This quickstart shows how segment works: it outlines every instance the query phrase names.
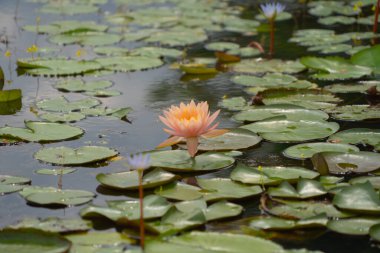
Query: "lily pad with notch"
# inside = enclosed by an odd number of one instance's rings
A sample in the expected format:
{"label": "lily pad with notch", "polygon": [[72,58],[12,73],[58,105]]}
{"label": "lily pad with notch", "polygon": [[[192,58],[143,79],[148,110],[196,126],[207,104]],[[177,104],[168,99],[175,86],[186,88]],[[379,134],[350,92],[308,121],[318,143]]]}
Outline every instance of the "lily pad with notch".
{"label": "lily pad with notch", "polygon": [[329,137],[328,141],[334,143],[347,143],[356,145],[360,144],[365,145],[370,145],[375,147],[375,149],[380,150],[380,130],[376,129],[362,128],[351,128],[353,129],[348,129],[334,134]]}
{"label": "lily pad with notch", "polygon": [[112,86],[114,84],[110,81],[105,80],[84,82],[83,80],[77,79],[71,79],[59,82],[55,85],[55,88],[61,91],[72,92],[81,92],[94,91],[104,89]]}
{"label": "lily pad with notch", "polygon": [[38,101],[36,105],[39,109],[52,112],[65,112],[80,111],[78,110],[84,109],[91,108],[101,104],[101,103],[98,99],[92,98],[87,98],[69,102],[65,97],[61,96],[60,97],[42,100]]}
{"label": "lily pad with notch", "polygon": [[271,197],[288,198],[301,199],[305,199],[323,196],[328,193],[327,192],[319,181],[312,180],[308,179],[300,179],[297,183],[297,188],[295,189],[292,185],[285,181],[281,183],[278,187],[273,187],[269,188],[267,192]]}
{"label": "lily pad with notch", "polygon": [[353,217],[353,218],[330,220],[327,224],[327,228],[331,230],[332,231],[342,234],[351,235],[368,235],[371,227],[377,224],[380,224],[380,218],[372,217]]}
{"label": "lily pad with notch", "polygon": [[304,159],[311,158],[314,154],[322,152],[357,152],[361,150],[355,146],[346,144],[335,143],[321,142],[314,142],[316,143],[311,143],[299,144],[289,147],[288,148],[284,150],[283,154],[288,157],[296,159]]}
{"label": "lily pad with notch", "polygon": [[185,201],[198,199],[203,197],[202,190],[201,188],[191,185],[176,181],[165,185],[157,187],[154,191],[154,193],[160,196],[171,199]]}
{"label": "lily pad with notch", "polygon": [[13,176],[5,175],[0,175],[0,195],[2,195],[19,191],[28,186],[31,182],[31,181],[29,178]]}

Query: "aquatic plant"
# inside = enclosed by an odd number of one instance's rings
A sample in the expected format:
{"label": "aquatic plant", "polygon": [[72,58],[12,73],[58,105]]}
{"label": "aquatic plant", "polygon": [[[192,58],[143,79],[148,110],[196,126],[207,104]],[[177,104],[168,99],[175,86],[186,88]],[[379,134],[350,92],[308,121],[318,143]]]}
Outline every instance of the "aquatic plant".
{"label": "aquatic plant", "polygon": [[274,52],[274,40],[275,20],[278,14],[284,11],[285,7],[285,6],[280,3],[275,2],[277,3],[271,2],[273,3],[262,4],[261,3],[260,8],[263,14],[267,19],[270,25],[270,46],[269,53],[271,56]]}
{"label": "aquatic plant", "polygon": [[131,170],[137,170],[138,174],[139,182],[139,192],[140,214],[140,245],[142,249],[144,249],[145,237],[144,217],[143,206],[143,187],[142,183],[143,171],[148,168],[150,167],[150,157],[149,155],[145,155],[140,153],[141,154],[136,154],[127,158],[128,164]]}
{"label": "aquatic plant", "polygon": [[220,110],[216,111],[210,117],[209,107],[207,102],[201,102],[197,104],[192,100],[189,104],[181,103],[179,107],[172,105],[169,109],[164,111],[164,116],[159,116],[160,120],[170,129],[164,128],[164,131],[174,136],[159,144],[157,148],[162,148],[176,144],[185,139],[190,157],[194,157],[197,152],[198,148],[199,137],[204,137],[208,138],[217,136],[227,132],[227,130],[221,129],[216,129],[219,123],[212,124],[219,114]]}
{"label": "aquatic plant", "polygon": [[380,0],[378,0],[376,4],[375,11],[375,19],[373,29],[373,33],[376,33],[377,31],[378,24],[378,20],[380,5]]}

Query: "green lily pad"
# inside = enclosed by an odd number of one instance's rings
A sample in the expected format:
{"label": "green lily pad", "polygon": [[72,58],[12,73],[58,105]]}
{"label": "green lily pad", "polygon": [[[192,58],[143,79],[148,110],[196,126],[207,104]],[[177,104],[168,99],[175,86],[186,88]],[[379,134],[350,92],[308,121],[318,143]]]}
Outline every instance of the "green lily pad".
{"label": "green lily pad", "polygon": [[[45,34],[54,34],[65,33],[86,32],[95,32],[93,31],[103,32],[107,30],[108,26],[99,24],[93,21],[89,21],[67,20],[63,20],[61,21],[56,21],[46,25],[29,25],[23,26],[23,30]],[[40,52],[40,47],[39,50]]]}
{"label": "green lily pad", "polygon": [[330,220],[327,224],[328,229],[329,229],[335,232],[348,235],[368,235],[369,233],[370,228],[375,225],[380,223],[380,218],[366,217],[360,217],[356,218],[352,218],[335,220]]}
{"label": "green lily pad", "polygon": [[380,117],[380,112],[379,107],[371,107],[367,105],[348,105],[344,106],[336,107],[331,110],[328,112],[332,113],[332,117],[339,120],[352,121],[358,121],[375,119],[379,119]]}
{"label": "green lily pad", "polygon": [[257,59],[243,60],[235,65],[233,67],[233,71],[240,73],[244,73],[257,74],[270,72],[277,73],[287,73],[292,74],[302,72],[306,67],[297,61],[284,61],[276,59],[269,60],[265,60],[260,58]]}
{"label": "green lily pad", "polygon": [[92,192],[80,190],[70,190],[72,189],[64,190],[59,189],[52,187],[48,187],[30,186],[24,188],[19,192],[21,196],[25,198],[28,202],[40,205],[57,205],[70,206],[81,205],[88,202],[92,200],[96,196]]}
{"label": "green lily pad", "polygon": [[260,50],[252,47],[246,46],[248,47],[242,47],[234,49],[231,49],[226,52],[229,55],[233,55],[245,58],[249,58],[260,55],[261,54]]}
{"label": "green lily pad", "polygon": [[141,48],[133,49],[130,53],[130,55],[135,56],[140,56],[152,57],[160,58],[158,57],[178,58],[184,56],[184,52],[183,51],[171,48],[155,47],[139,47]]}
{"label": "green lily pad", "polygon": [[94,107],[102,103],[98,100],[93,98],[87,98],[70,102],[65,97],[61,96],[56,98],[42,100],[40,101],[36,104],[39,109],[47,111],[56,112],[67,112],[78,111],[82,109],[85,109]]}
{"label": "green lily pad", "polygon": [[61,14],[70,15],[84,14],[97,12],[98,11],[98,7],[86,4],[71,3],[67,3],[63,4],[59,2],[57,3],[53,2],[42,6],[42,8],[38,11],[45,13]]}
{"label": "green lily pad", "polygon": [[380,73],[380,62],[379,57],[375,57],[380,54],[380,46],[378,45],[377,45],[367,49],[364,49],[356,53],[351,57],[351,61],[352,63],[357,65],[366,66],[372,68],[377,74]]}
{"label": "green lily pad", "polygon": [[221,107],[225,108],[232,111],[239,111],[244,109],[248,107],[249,106],[247,101],[242,97],[233,97],[229,98],[223,98],[222,101],[220,101],[218,105]]}
{"label": "green lily pad", "polygon": [[107,47],[96,47],[93,49],[96,54],[110,56],[124,56],[128,54],[130,50],[126,48],[119,47],[115,47],[109,46]]}
{"label": "green lily pad", "polygon": [[123,120],[127,119],[128,116],[131,111],[132,113],[133,109],[131,107],[119,108],[110,108],[99,106],[92,108],[87,108],[81,109],[81,113],[85,114],[87,116],[109,116],[117,118]]}
{"label": "green lily pad", "polygon": [[364,76],[370,75],[372,73],[372,69],[364,66],[354,65],[347,61],[343,60],[340,58],[326,58],[312,57],[308,56],[310,57],[305,57],[301,58],[301,63],[307,67],[319,71],[319,73],[311,75],[313,78],[321,80],[340,80],[360,78]]}
{"label": "green lily pad", "polygon": [[38,117],[44,120],[51,122],[61,123],[70,122],[74,122],[79,121],[85,118],[86,117],[84,114],[77,112],[59,113],[55,113],[45,112],[47,113],[42,113],[38,115]]}
{"label": "green lily pad", "polygon": [[20,89],[2,90],[0,88],[0,103],[9,102],[17,100],[20,100],[22,96],[22,91]]}
{"label": "green lily pad", "polygon": [[334,174],[357,173],[365,173],[369,172],[374,171],[380,168],[380,154],[372,152],[359,151],[361,152],[352,152],[348,153],[338,152],[324,152],[318,153],[312,156],[312,161],[315,169],[316,169],[322,174],[330,173]]}
{"label": "green lily pad", "polygon": [[97,58],[96,61],[101,64],[101,66],[107,70],[126,72],[145,70],[159,67],[165,63],[157,57],[135,56],[116,56],[114,57]]}
{"label": "green lily pad", "polygon": [[254,186],[247,185],[237,182],[232,181],[231,179],[225,178],[216,178],[208,179],[198,178],[197,181],[199,186],[203,189],[202,192],[206,201],[227,200],[239,199],[244,198],[256,196],[262,193],[261,187],[256,185]]}
{"label": "green lily pad", "polygon": [[356,84],[336,84],[325,86],[324,89],[334,93],[366,93],[366,92],[369,88],[374,86],[377,87],[378,91],[380,88],[380,82],[374,82],[368,81],[370,82],[363,82],[363,81]]}
{"label": "green lily pad", "polygon": [[96,146],[85,146],[75,149],[67,147],[57,147],[45,148],[41,149],[34,154],[35,158],[41,161],[54,164],[65,165],[80,165],[92,163],[108,159],[118,155],[117,151],[106,147]]}
{"label": "green lily pad", "polygon": [[320,18],[318,19],[318,23],[325,25],[329,25],[340,24],[347,25],[356,23],[356,18],[352,17],[338,16],[328,16],[330,17],[326,17]]}
{"label": "green lily pad", "polygon": [[318,181],[307,179],[300,179],[297,184],[297,189],[296,189],[286,181],[282,182],[278,187],[272,187],[268,189],[268,194],[273,197],[289,198],[304,199],[316,197],[318,197],[326,194],[327,192],[322,185]]}
{"label": "green lily pad", "polygon": [[24,125],[28,128],[4,127],[0,128],[0,137],[5,138],[18,139],[30,142],[45,142],[60,141],[70,139],[80,136],[85,132],[80,128],[63,124],[44,122],[31,121],[27,121]]}
{"label": "green lily pad", "polygon": [[370,182],[373,187],[378,190],[379,188],[380,190],[380,176],[362,176],[360,177],[356,177],[350,180],[349,183],[354,185],[357,184],[361,184],[367,182],[367,181]]}
{"label": "green lily pad", "polygon": [[[288,20],[292,18],[293,17],[291,13],[284,11],[285,12],[281,12],[277,14],[276,15],[275,21],[277,22],[280,21]],[[256,14],[255,19],[262,21],[268,20],[267,19],[267,17],[263,16],[265,15],[261,13],[257,15]]]}
{"label": "green lily pad", "polygon": [[164,168],[169,171],[178,172],[204,172],[221,169],[229,166],[233,164],[235,160],[232,157],[217,153],[212,153],[210,152],[195,156],[194,158],[191,158],[187,151],[183,150],[171,150],[167,151],[155,151],[149,152],[150,158],[150,163],[152,167],[160,167]]}
{"label": "green lily pad", "polygon": [[172,183],[162,186],[156,188],[154,192],[156,194],[163,197],[176,200],[193,200],[201,198],[203,195],[200,188],[195,186],[179,182],[172,182]]}
{"label": "green lily pad", "polygon": [[85,92],[86,95],[96,97],[100,97],[102,98],[107,97],[111,97],[118,96],[122,94],[120,91],[116,90],[97,90],[95,91],[91,91]]}
{"label": "green lily pad", "polygon": [[[140,220],[140,206],[139,200],[117,200],[113,201],[108,201],[107,203],[108,207],[103,207],[91,205],[84,208],[80,211],[80,215],[84,218],[89,218],[103,216],[119,224],[127,224],[134,221]],[[144,219],[153,219],[162,217],[172,206],[172,204],[162,197],[154,195],[145,196],[143,201]]]}
{"label": "green lily pad", "polygon": [[1,231],[0,232],[0,250],[3,252],[31,253],[64,253],[69,250],[71,246],[70,242],[62,237],[55,233],[49,233],[34,229],[6,229]]}
{"label": "green lily pad", "polygon": [[[245,149],[253,146],[259,143],[262,139],[256,134],[248,130],[242,129],[236,128],[238,129],[231,129],[226,133],[222,135],[216,137],[208,138],[200,138],[199,141],[198,150],[209,151],[230,150],[234,150]],[[185,145],[180,145],[180,147],[185,147]]]}
{"label": "green lily pad", "polygon": [[61,91],[74,92],[80,92],[93,91],[107,88],[112,86],[114,84],[110,81],[104,80],[99,81],[95,81],[85,82],[83,80],[77,79],[71,79],[63,81],[62,81],[56,84],[55,88]]}
{"label": "green lily pad", "polygon": [[369,233],[370,237],[374,240],[378,242],[380,242],[380,225],[378,224],[376,225],[374,225],[370,228]]}
{"label": "green lily pad", "polygon": [[241,128],[247,129],[251,131],[259,134],[263,139],[274,142],[298,142],[307,141],[325,138],[329,136],[338,131],[339,127],[338,123],[318,120],[310,121],[312,120],[303,120],[295,121],[286,119],[283,115],[278,117],[272,118],[262,121],[257,122],[242,126]]}
{"label": "green lily pad", "polygon": [[308,143],[295,145],[288,148],[283,151],[284,155],[288,157],[298,159],[302,159],[311,158],[314,154],[322,152],[356,152],[361,151],[356,147],[351,145],[345,144],[335,143],[318,142],[314,143]]}
{"label": "green lily pad", "polygon": [[225,201],[219,201],[217,202],[212,204],[206,209],[205,213],[206,219],[207,221],[211,221],[225,218],[234,217],[238,215],[243,211],[243,207],[239,205]]}
{"label": "green lily pad", "polygon": [[321,214],[325,215],[330,218],[345,218],[355,216],[355,214],[339,210],[332,204],[328,202],[324,201],[310,201],[286,200],[282,200],[276,199],[276,203],[269,207],[266,207],[266,211],[271,214],[277,216],[289,219],[307,219]]}
{"label": "green lily pad", "polygon": [[212,51],[226,51],[240,48],[240,45],[235,43],[229,42],[211,42],[213,43],[209,43],[204,46],[207,50]]}
{"label": "green lily pad", "polygon": [[166,45],[171,47],[180,46],[186,46],[205,41],[208,38],[206,32],[202,29],[199,28],[195,29],[191,29],[183,27],[176,27],[169,30],[161,31],[151,34],[148,38],[144,39],[145,42],[152,43],[158,43],[162,45]]}
{"label": "green lily pad", "polygon": [[[105,174],[101,173],[96,176],[97,180],[104,186],[115,189],[122,190],[133,190],[138,189],[139,185],[138,172],[135,170],[131,171]],[[144,172],[142,184],[143,188],[153,188],[170,182],[176,179],[176,176],[173,174],[165,171],[158,168],[148,172]]]}
{"label": "green lily pad", "polygon": [[252,252],[252,248],[258,253],[265,253],[282,252],[282,247],[268,240],[252,236],[234,234],[210,232],[191,232],[191,233],[171,238],[167,241],[153,240],[147,243],[145,251],[148,253],[170,253],[174,252],[189,253],[201,253],[205,252],[212,253],[220,252],[220,249],[227,253],[237,252],[244,253]]}
{"label": "green lily pad", "polygon": [[380,214],[380,201],[378,193],[374,189],[371,183],[367,182],[362,184],[358,184],[344,188],[335,195],[333,200],[333,204],[337,206],[338,208],[352,212],[359,213],[369,214],[373,214],[377,215]]}
{"label": "green lily pad", "polygon": [[54,59],[36,58],[30,59],[17,59],[17,64],[19,68],[23,70],[27,73],[32,75],[57,76],[75,75],[82,74],[95,71],[101,69],[102,67],[97,61],[89,60],[77,60],[58,58]]}
{"label": "green lily pad", "polygon": [[285,219],[281,218],[264,216],[259,216],[251,218],[251,221],[249,225],[250,228],[264,230],[291,230],[309,228],[316,228],[325,227],[328,221],[327,217],[323,214],[319,215],[305,219],[296,221],[294,220]]}
{"label": "green lily pad", "polygon": [[92,223],[81,219],[73,219],[53,217],[43,219],[39,218],[26,218],[8,227],[12,229],[29,229],[27,228],[43,230],[47,232],[58,233],[64,233],[73,232],[86,231],[92,229]]}
{"label": "green lily pad", "polygon": [[75,44],[79,44],[83,46],[102,46],[115,44],[121,41],[122,37],[121,35],[109,33],[101,32],[91,32],[85,31],[87,32],[67,32],[59,34],[53,35],[49,37],[49,41],[56,44],[60,45]]}
{"label": "green lily pad", "polygon": [[301,108],[287,104],[282,105],[280,104],[274,104],[276,105],[260,106],[255,106],[248,109],[240,112],[234,115],[234,119],[241,121],[246,121],[251,122],[263,120],[277,116],[285,116],[286,119],[295,121],[300,120],[326,120],[329,118],[328,114],[322,111],[316,110],[312,110]]}
{"label": "green lily pad", "polygon": [[334,143],[347,143],[356,145],[359,144],[365,145],[367,144],[373,146],[377,149],[380,150],[380,130],[375,129],[361,128],[351,128],[353,129],[348,129],[334,134],[329,137],[328,141]]}
{"label": "green lily pad", "polygon": [[42,175],[54,175],[56,176],[68,174],[75,172],[78,169],[68,168],[59,168],[57,169],[41,169],[35,170],[35,173]]}
{"label": "green lily pad", "polygon": [[12,176],[4,175],[0,175],[0,195],[6,194],[22,190],[24,187],[28,186],[31,182],[31,180],[27,178],[21,177]]}
{"label": "green lily pad", "polygon": [[294,183],[301,178],[310,179],[314,179],[320,175],[314,171],[310,170],[300,167],[283,167],[279,166],[275,167],[264,166],[259,168],[257,167],[252,167],[239,163],[236,167],[231,173],[231,179],[247,184],[266,185],[279,185],[282,181],[287,181],[291,183]]}

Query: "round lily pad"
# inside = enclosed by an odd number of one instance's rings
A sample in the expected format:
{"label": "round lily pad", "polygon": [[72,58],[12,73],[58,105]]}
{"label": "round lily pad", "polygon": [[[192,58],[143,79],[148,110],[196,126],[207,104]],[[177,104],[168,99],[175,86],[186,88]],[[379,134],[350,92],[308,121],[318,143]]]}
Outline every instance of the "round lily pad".
{"label": "round lily pad", "polygon": [[73,232],[86,231],[92,229],[92,224],[90,221],[86,221],[81,219],[71,219],[54,217],[50,217],[45,219],[37,218],[26,218],[8,227],[14,229],[25,229],[30,228],[42,230],[47,232],[64,233]]}
{"label": "round lily pad", "polygon": [[232,181],[231,179],[225,178],[216,178],[208,179],[198,178],[197,181],[199,186],[203,189],[202,192],[206,201],[226,200],[239,199],[249,197],[256,196],[262,193],[262,190],[260,186],[252,186]]}
{"label": "round lily pad", "polygon": [[380,88],[380,83],[378,82],[373,83],[369,82],[361,82],[358,84],[336,84],[325,86],[324,89],[334,93],[366,93],[366,92],[369,88],[374,86],[377,87],[378,91]]}
{"label": "round lily pad", "polygon": [[312,228],[325,227],[328,221],[327,217],[323,214],[302,220],[298,220],[298,221],[280,218],[263,216],[253,217],[249,225],[250,228],[267,230],[288,230],[297,229]]}
{"label": "round lily pad", "polygon": [[77,32],[71,33],[65,32],[67,33],[56,34],[49,37],[49,42],[55,43],[59,45],[74,44],[79,44],[85,46],[102,46],[115,44],[119,42],[122,38],[122,36],[118,34],[107,33],[103,32],[91,31],[84,32]]}
{"label": "round lily pad", "polygon": [[150,163],[152,167],[161,167],[167,170],[177,172],[204,172],[221,169],[229,166],[233,164],[235,160],[232,157],[217,153],[205,153],[191,158],[187,151],[183,150],[171,150],[167,151],[157,151],[149,152],[150,156]]}
{"label": "round lily pad", "polygon": [[171,48],[155,47],[142,47],[134,49],[130,53],[130,55],[136,55],[150,57],[158,57],[156,58],[162,57],[175,58],[179,58],[183,56],[184,54],[184,52],[183,51]]}
{"label": "round lily pad", "polygon": [[30,184],[31,180],[27,178],[21,177],[12,176],[4,175],[0,175],[0,195],[6,194],[22,190],[22,189]]}
{"label": "round lily pad", "polygon": [[72,173],[76,171],[78,169],[68,168],[59,168],[57,169],[41,169],[35,170],[35,173],[43,175],[55,175],[55,176],[59,175],[63,175]]}
{"label": "round lily pad", "polygon": [[96,146],[85,146],[75,149],[67,147],[59,147],[45,148],[41,149],[33,155],[35,158],[44,162],[55,164],[66,165],[79,165],[97,162],[108,159],[117,155],[118,155],[118,152],[112,149],[106,147]]}
{"label": "round lily pad", "polygon": [[82,109],[85,109],[94,107],[101,104],[102,103],[98,100],[94,98],[87,98],[69,102],[65,97],[61,96],[56,98],[42,100],[37,102],[37,104],[36,104],[39,109],[54,112],[67,112],[78,111]]}
{"label": "round lily pad", "polygon": [[351,152],[347,153],[337,152],[324,152],[318,153],[312,156],[312,161],[315,168],[322,174],[332,173],[335,174],[356,173],[365,173],[370,172],[376,170],[380,168],[380,154],[378,153],[361,151],[359,152]]}
{"label": "round lily pad", "polygon": [[96,97],[111,97],[118,96],[122,94],[120,91],[116,90],[98,90],[94,91],[89,91],[85,92],[86,95]]}
{"label": "round lily pad", "polygon": [[225,201],[220,201],[210,205],[206,210],[205,213],[206,219],[207,221],[211,221],[225,218],[232,217],[239,215],[243,211],[243,207],[239,205]]}
{"label": "round lily pad", "polygon": [[368,217],[359,217],[357,218],[353,217],[355,218],[342,219],[334,220],[330,220],[327,224],[328,229],[338,233],[350,235],[366,235],[368,234],[370,229],[373,225],[380,224],[380,218]]}
{"label": "round lily pad", "polygon": [[371,107],[367,105],[348,105],[344,106],[336,107],[328,112],[332,113],[332,117],[339,120],[350,121],[356,121],[369,120],[380,119],[380,110],[376,107]]}
{"label": "round lily pad", "polygon": [[356,177],[350,180],[349,183],[354,185],[357,184],[361,184],[367,182],[367,181],[371,183],[372,186],[376,189],[380,189],[380,176],[364,176],[360,177]]}
{"label": "round lily pad", "polygon": [[71,245],[69,241],[55,233],[51,233],[45,232],[35,229],[6,229],[1,231],[0,232],[0,250],[3,252],[31,253],[65,253],[70,249]]}
{"label": "round lily pad", "polygon": [[245,165],[239,162],[236,167],[231,173],[231,179],[242,182],[247,184],[268,185],[278,185],[283,181],[287,181],[292,183],[297,182],[297,180],[301,178],[310,179],[316,178],[320,175],[314,171],[310,170],[300,167],[286,167],[278,166],[272,167],[268,166],[258,167],[252,167]]}
{"label": "round lily pad", "polygon": [[95,81],[85,82],[83,80],[77,79],[70,79],[68,80],[62,81],[56,84],[55,88],[62,91],[75,92],[80,92],[93,91],[107,88],[112,86],[114,84],[110,81],[104,80],[99,81]]}
{"label": "round lily pad", "polygon": [[[250,131],[245,129],[241,129],[237,128],[238,129],[232,129],[226,133],[222,135],[216,137],[208,138],[200,138],[199,143],[198,150],[210,151],[227,150],[235,150],[248,148],[253,146],[259,143],[262,139],[256,134]],[[184,145],[180,145],[181,147],[185,147]]]}
{"label": "round lily pad", "polygon": [[239,44],[234,43],[230,42],[213,42],[205,45],[205,47],[207,50],[214,51],[226,51],[234,49],[238,49],[240,47]]}
{"label": "round lily pad", "polygon": [[[138,172],[135,170],[132,171],[106,174],[101,173],[96,176],[97,180],[104,186],[115,189],[122,190],[133,190],[138,189],[139,185]],[[158,168],[148,172],[144,172],[142,184],[143,188],[153,188],[170,182],[176,179],[176,176],[173,174]]]}
{"label": "round lily pad", "polygon": [[156,188],[154,192],[158,195],[167,198],[177,200],[193,200],[201,198],[203,196],[200,188],[198,187],[183,183],[177,182],[172,182],[172,183]]}
{"label": "round lily pad", "polygon": [[270,72],[279,73],[290,73],[288,74],[298,73],[304,70],[306,67],[297,61],[284,61],[276,59],[269,60],[265,60],[260,58],[256,59],[243,60],[235,65],[234,64],[233,71],[241,73],[246,73],[257,74]]}
{"label": "round lily pad", "polygon": [[303,120],[295,121],[286,119],[280,116],[277,118],[273,118],[266,120],[242,126],[241,128],[247,129],[253,132],[257,133],[266,140],[274,142],[299,142],[325,138],[338,131],[339,127],[338,123],[318,120],[310,121],[312,120]]}
{"label": "round lily pad", "polygon": [[48,187],[30,186],[24,188],[19,192],[21,196],[25,198],[28,202],[40,205],[54,205],[71,206],[80,205],[88,202],[92,200],[95,196],[92,192],[80,190],[70,190],[72,189],[64,190],[59,189],[52,187]]}
{"label": "round lily pad", "polygon": [[345,144],[335,143],[317,142],[315,143],[308,143],[295,145],[288,148],[283,151],[284,155],[288,157],[298,159],[302,159],[311,158],[315,153],[326,152],[356,152],[360,151],[356,146]]}
{"label": "round lily pad", "polygon": [[373,146],[377,149],[380,150],[380,130],[376,129],[360,128],[351,128],[353,129],[348,129],[334,134],[329,137],[328,141],[334,143],[347,143],[357,145],[357,144],[361,144],[365,145],[367,144]]}
{"label": "round lily pad", "polygon": [[247,101],[242,97],[233,97],[229,98],[223,98],[223,100],[219,102],[219,106],[220,106],[229,110],[234,111],[239,111],[249,106]]}
{"label": "round lily pad", "polygon": [[114,56],[116,57],[111,57],[97,58],[96,61],[101,64],[101,66],[107,70],[116,71],[127,72],[145,70],[159,67],[165,63],[157,57],[135,56]]}
{"label": "round lily pad", "polygon": [[44,120],[51,122],[63,123],[68,122],[74,122],[79,121],[85,118],[86,116],[83,114],[78,112],[58,113],[53,113],[45,112],[47,113],[42,113],[38,115],[38,117]]}
{"label": "round lily pad", "polygon": [[25,121],[26,128],[4,127],[0,128],[0,137],[5,138],[18,139],[30,142],[45,142],[60,141],[69,139],[77,137],[83,134],[85,132],[80,128],[68,125],[56,123],[45,122]]}
{"label": "round lily pad", "polygon": [[278,187],[272,187],[268,189],[268,194],[273,197],[288,198],[304,199],[309,198],[321,196],[327,194],[327,192],[324,188],[318,181],[306,179],[300,179],[297,184],[297,189],[295,189],[292,185],[285,181],[281,183]]}

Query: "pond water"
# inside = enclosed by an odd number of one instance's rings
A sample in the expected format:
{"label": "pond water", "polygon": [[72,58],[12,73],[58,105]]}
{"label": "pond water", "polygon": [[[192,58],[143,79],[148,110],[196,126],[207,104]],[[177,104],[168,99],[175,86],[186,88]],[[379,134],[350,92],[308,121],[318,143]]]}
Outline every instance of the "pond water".
{"label": "pond water", "polygon": [[[164,108],[192,99],[199,101],[208,101],[212,112],[221,109],[219,103],[225,97],[243,96],[248,101],[252,96],[244,91],[245,87],[234,84],[230,80],[235,74],[231,72],[220,72],[211,78],[203,80],[202,75],[184,75],[179,69],[171,69],[170,65],[176,60],[170,60],[160,67],[143,71],[127,72],[117,72],[99,77],[92,75],[82,77],[85,81],[98,80],[109,80],[113,82],[112,89],[120,91],[123,95],[98,99],[109,108],[132,107],[134,111],[127,116],[130,122],[108,117],[90,117],[72,124],[85,130],[85,134],[79,138],[44,144],[31,142],[0,146],[0,174],[26,177],[32,179],[32,185],[57,187],[60,183],[63,189],[80,189],[98,194],[91,204],[105,206],[105,201],[130,198],[131,194],[102,188],[96,178],[99,173],[114,173],[128,170],[125,157],[134,153],[151,150],[169,136],[161,130],[163,126],[158,118]],[[51,54],[77,59],[78,49],[83,52],[79,59],[92,59],[97,56],[91,46],[68,45],[59,46],[48,41],[48,35],[25,31],[21,28],[26,25],[35,25],[38,16],[42,26],[55,21],[74,20],[92,20],[112,27],[116,25],[105,22],[104,17],[122,9],[113,0],[101,5],[98,12],[71,16],[62,14],[43,13],[39,11],[44,4],[21,0],[0,0],[0,10],[1,50],[0,65],[3,69],[6,81],[3,90],[22,89],[22,108],[13,115],[0,115],[0,127],[7,125],[17,127],[24,127],[24,121],[38,121],[36,102],[63,95],[71,101],[87,97],[80,93],[64,93],[58,91],[52,86],[64,78],[56,77],[21,75],[17,73],[16,60],[20,58],[30,58],[31,54],[25,51],[35,43],[40,48],[54,48],[58,51]],[[273,234],[272,239],[287,248],[304,248],[326,252],[366,253],[379,252],[379,247],[367,236],[345,236],[323,229],[316,231],[310,230],[294,232],[288,231],[279,235]],[[295,31],[302,29],[317,28],[333,29],[338,33],[357,31],[370,31],[371,26],[357,25],[342,25],[322,26],[316,22],[317,18],[307,13],[307,7],[297,1],[286,1],[286,10],[294,15],[291,19],[276,23],[275,58],[293,60],[306,55],[317,54],[289,41]],[[76,148],[87,145],[94,145],[115,148],[120,154],[120,158],[85,166],[73,166],[78,170],[62,177],[36,174],[36,170],[43,168],[61,168],[33,158],[33,154],[42,148],[64,146]],[[27,217],[59,217],[72,218],[79,217],[79,212],[85,205],[63,208],[39,206],[27,203],[18,193],[0,195],[0,228]],[[243,151],[243,155],[235,158],[252,166],[302,166],[313,170],[310,159],[303,161],[285,157],[281,152],[294,144],[263,141],[258,145]],[[208,223],[206,230],[228,231],[240,229],[235,220],[261,214],[259,207],[259,197],[236,201],[245,208],[240,218]],[[222,31],[224,32],[209,32],[208,42],[226,41],[246,45],[253,40],[261,42],[267,51],[269,37],[266,31],[250,36],[239,33]],[[245,7],[241,17],[252,20],[258,12],[258,1],[229,1],[231,5]],[[340,131],[356,127],[379,129],[379,119],[365,122],[339,121]],[[223,108],[219,117],[220,128],[235,128],[243,124],[230,118],[236,113]],[[204,43],[197,43],[186,47],[188,57],[214,57],[214,53],[204,49]],[[367,104],[366,95],[361,93],[338,94],[343,101],[341,104]],[[203,178],[229,177],[233,167],[200,176]],[[145,42],[129,42],[123,41],[115,45],[130,49],[145,46]],[[113,230],[113,224],[97,222],[94,230]],[[300,79],[310,79],[307,72],[296,75]],[[334,82],[316,81],[320,87]],[[13,54],[10,58],[3,56],[7,49]],[[372,147],[361,147],[361,150],[372,151]]]}

